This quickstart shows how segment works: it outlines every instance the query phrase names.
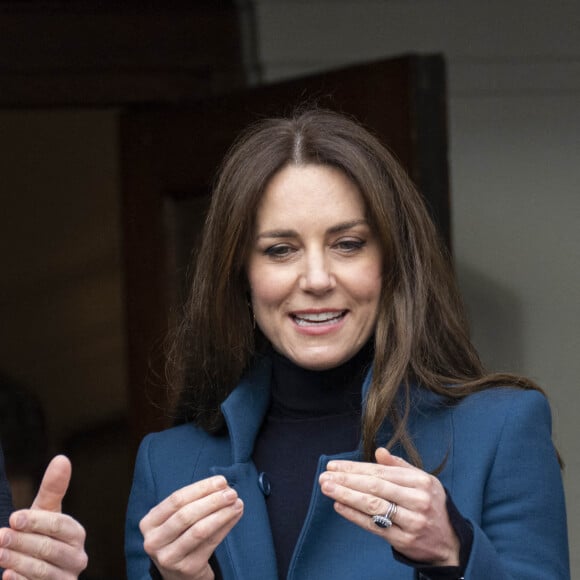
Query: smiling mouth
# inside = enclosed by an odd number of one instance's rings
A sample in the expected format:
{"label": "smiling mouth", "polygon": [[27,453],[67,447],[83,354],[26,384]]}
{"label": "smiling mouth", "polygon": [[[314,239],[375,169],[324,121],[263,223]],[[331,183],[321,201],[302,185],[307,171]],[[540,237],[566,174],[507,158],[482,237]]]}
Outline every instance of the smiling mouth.
{"label": "smiling mouth", "polygon": [[295,314],[291,315],[298,326],[314,326],[338,322],[346,316],[347,312],[345,309],[344,311],[336,312],[304,313],[299,315]]}

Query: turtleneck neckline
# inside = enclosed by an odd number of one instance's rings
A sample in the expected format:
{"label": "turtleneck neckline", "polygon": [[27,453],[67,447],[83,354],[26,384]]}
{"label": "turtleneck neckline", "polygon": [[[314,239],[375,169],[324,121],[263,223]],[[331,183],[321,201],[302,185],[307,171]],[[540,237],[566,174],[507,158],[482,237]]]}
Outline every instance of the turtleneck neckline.
{"label": "turtleneck neckline", "polygon": [[272,386],[270,416],[297,418],[319,417],[361,411],[361,386],[365,375],[372,362],[373,343],[371,339],[355,356],[341,365],[331,369],[319,371],[304,369],[280,354],[272,350]]}

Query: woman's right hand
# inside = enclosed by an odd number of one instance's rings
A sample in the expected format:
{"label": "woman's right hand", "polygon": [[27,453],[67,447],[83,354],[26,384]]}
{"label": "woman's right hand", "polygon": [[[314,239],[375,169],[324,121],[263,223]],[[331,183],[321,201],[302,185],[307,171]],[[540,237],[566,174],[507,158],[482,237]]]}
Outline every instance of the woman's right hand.
{"label": "woman's right hand", "polygon": [[140,529],[144,537],[144,548],[165,580],[213,580],[214,574],[209,564],[209,560],[215,549],[243,515],[243,502],[229,485],[223,476],[215,476],[192,484],[176,491],[152,509],[140,522]]}

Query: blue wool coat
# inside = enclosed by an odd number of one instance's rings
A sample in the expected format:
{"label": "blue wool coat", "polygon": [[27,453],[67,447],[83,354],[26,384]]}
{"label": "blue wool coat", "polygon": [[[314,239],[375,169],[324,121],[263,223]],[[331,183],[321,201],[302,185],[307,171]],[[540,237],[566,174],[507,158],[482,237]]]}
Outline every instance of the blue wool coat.
{"label": "blue wool coat", "polygon": [[[551,438],[550,410],[546,399],[539,392],[500,388],[472,395],[456,406],[448,406],[438,397],[421,389],[413,389],[413,412],[408,426],[427,470],[434,470],[446,456],[445,467],[438,476],[464,517],[468,518],[474,528],[474,540],[465,576],[465,580],[565,580],[569,578],[569,565],[565,505],[560,471]],[[243,517],[215,551],[224,580],[275,580],[277,576],[275,556],[264,495],[259,484],[259,475],[252,460],[253,445],[269,405],[270,363],[264,358],[241,382],[222,405],[228,428],[227,435],[215,437],[190,424],[147,436],[140,446],[128,509],[126,532],[126,549],[128,580],[149,579],[149,560],[143,549],[143,539],[138,527],[140,519],[154,506],[177,489],[209,476],[223,474],[245,503]],[[347,580],[413,579],[415,570],[396,561],[388,544],[380,538],[345,520],[334,511],[332,501],[321,493],[317,482],[328,461],[335,458],[361,460],[359,449],[338,455],[320,457],[309,508],[288,573],[288,579]],[[382,435],[386,442],[391,432],[385,424]],[[363,398],[370,383],[370,374],[363,385]]]}

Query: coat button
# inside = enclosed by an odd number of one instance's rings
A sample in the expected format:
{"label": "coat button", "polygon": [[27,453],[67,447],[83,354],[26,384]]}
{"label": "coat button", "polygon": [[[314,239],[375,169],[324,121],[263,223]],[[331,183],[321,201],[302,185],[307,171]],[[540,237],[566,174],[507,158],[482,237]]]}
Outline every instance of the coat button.
{"label": "coat button", "polygon": [[260,489],[262,492],[266,497],[270,495],[271,491],[271,484],[266,474],[267,473],[261,472],[258,477],[258,485]]}

